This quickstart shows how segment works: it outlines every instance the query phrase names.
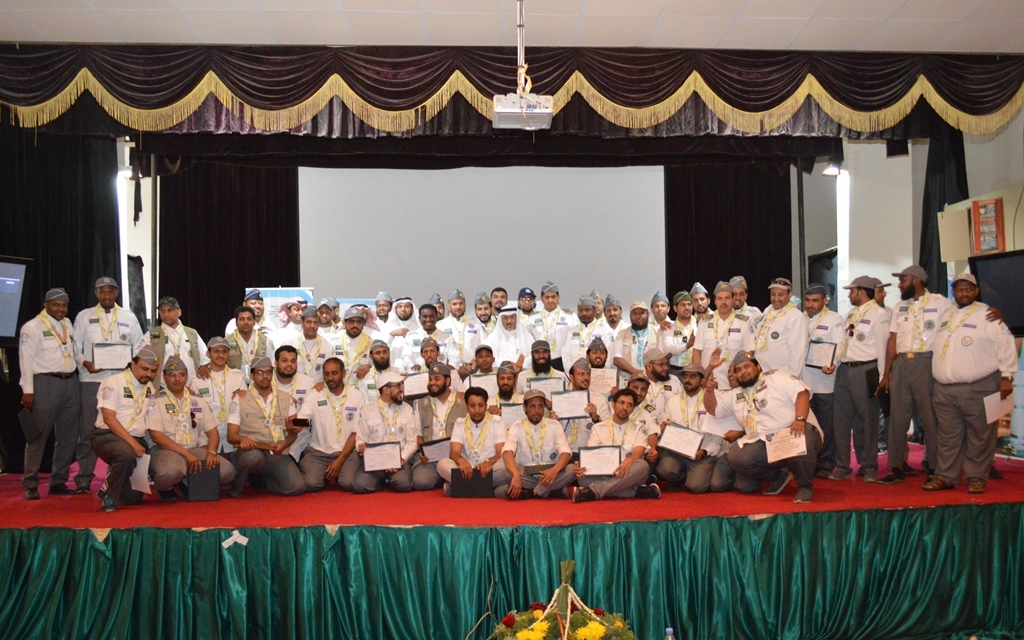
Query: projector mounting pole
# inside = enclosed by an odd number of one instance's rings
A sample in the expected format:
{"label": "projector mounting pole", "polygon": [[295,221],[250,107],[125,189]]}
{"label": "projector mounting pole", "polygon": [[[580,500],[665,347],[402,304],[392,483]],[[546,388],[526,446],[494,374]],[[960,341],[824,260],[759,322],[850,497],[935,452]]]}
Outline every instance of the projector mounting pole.
{"label": "projector mounting pole", "polygon": [[529,78],[526,74],[527,66],[525,60],[525,27],[524,0],[517,0],[517,92],[519,96],[524,97],[532,90],[532,84]]}

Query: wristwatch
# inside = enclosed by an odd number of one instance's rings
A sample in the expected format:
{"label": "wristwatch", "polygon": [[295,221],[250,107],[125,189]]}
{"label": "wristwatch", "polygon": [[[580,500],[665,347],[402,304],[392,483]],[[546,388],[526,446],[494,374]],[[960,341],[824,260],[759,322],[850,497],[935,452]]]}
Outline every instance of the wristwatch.
{"label": "wristwatch", "polygon": [[804,417],[796,417],[794,421],[797,422],[806,422],[808,418]]}

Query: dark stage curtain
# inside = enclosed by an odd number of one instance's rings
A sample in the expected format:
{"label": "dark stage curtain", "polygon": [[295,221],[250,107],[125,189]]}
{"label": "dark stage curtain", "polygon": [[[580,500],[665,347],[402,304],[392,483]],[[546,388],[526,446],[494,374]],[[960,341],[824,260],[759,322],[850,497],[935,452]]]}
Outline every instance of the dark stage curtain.
{"label": "dark stage curtain", "polygon": [[579,564],[572,584],[586,605],[624,614],[640,639],[660,638],[669,625],[686,640],[805,638],[914,638],[919,640],[1018,639],[1024,631],[1023,505],[1010,503],[912,509],[839,511],[780,514],[762,518],[703,518],[548,527],[403,527],[365,526],[241,529],[249,543],[223,548],[229,529],[146,528],[112,529],[102,542],[89,530],[46,528],[0,530],[1,627],[9,639],[126,638],[181,640],[231,638],[290,640],[387,639],[485,640],[506,613],[549,598],[559,584],[559,561],[572,558]]}
{"label": "dark stage curtain", "polygon": [[717,281],[743,274],[749,284],[749,304],[763,308],[769,303],[767,286],[774,277],[789,277],[792,271],[791,254],[791,209],[789,164],[781,163],[704,164],[665,167],[665,239],[667,292],[670,297],[680,290],[689,291],[693,283],[699,281],[711,292]]}
{"label": "dark stage curtain", "polygon": [[[44,292],[51,287],[64,287],[70,296],[69,317],[72,321],[79,310],[97,304],[93,291],[95,279],[107,275],[120,279],[118,204],[115,182],[117,173],[116,143],[113,139],[55,136],[0,125],[0,250],[0,254],[33,258],[34,266],[28,285],[27,302],[20,321],[25,322],[40,311]],[[22,471],[24,439],[16,416],[21,396],[18,349],[8,349],[11,380],[0,379],[0,451],[7,471]]]}
{"label": "dark stage curtain", "polygon": [[929,290],[946,295],[948,277],[946,263],[941,260],[937,213],[950,204],[969,198],[963,133],[948,126],[943,126],[936,129],[929,142],[923,200],[923,213],[920,243],[920,265],[928,272]]}
{"label": "dark stage curtain", "polygon": [[298,168],[259,168],[200,162],[179,173],[160,178],[160,220],[159,297],[175,296],[183,306],[182,322],[196,329],[204,339],[221,335],[236,306],[241,304],[245,286],[299,286]]}
{"label": "dark stage curtain", "polygon": [[[516,56],[513,48],[368,47],[7,45],[0,47],[0,102],[16,106],[28,125],[49,123],[64,107],[45,106],[45,102],[61,94],[61,102],[73,102],[83,90],[105,93],[104,104],[126,125],[150,131],[174,128],[193,112],[200,116],[183,125],[191,130],[259,133],[254,124],[275,131],[270,123],[290,122],[284,130],[315,120],[314,128],[333,127],[336,137],[378,137],[382,131],[411,131],[429,121],[454,90],[466,94],[483,110],[493,95],[514,89]],[[842,120],[857,131],[877,130],[878,111],[895,123],[904,117],[918,77],[924,76],[933,88],[923,94],[952,125],[992,131],[1014,114],[998,114],[1015,97],[1024,82],[1024,56],[939,54],[633,49],[531,48],[528,55],[535,92],[552,95],[567,86],[570,92],[591,95],[606,118],[589,123],[590,135],[605,135],[606,119],[631,127],[649,127],[682,108],[676,93],[696,71],[705,90],[715,97],[715,112],[733,119],[746,133],[768,133],[782,123],[747,114],[779,108],[788,114],[805,95],[834,98],[833,111],[846,113]],[[491,129],[485,119],[456,119],[429,127],[466,135]],[[310,102],[325,85],[337,96],[347,92],[358,113],[334,103]],[[382,111],[414,110],[433,100],[431,109],[408,115],[401,126],[384,124]],[[211,91],[234,108],[225,110],[215,99],[199,104]],[[187,103],[162,115],[151,112],[189,98]],[[984,126],[968,122],[972,116],[992,116]],[[819,82],[798,94],[809,75]],[[275,114],[256,114],[252,108],[279,112]],[[627,113],[627,109],[649,110],[643,115]],[[460,79],[443,90],[457,71]],[[215,83],[206,76],[212,71],[221,83]]]}

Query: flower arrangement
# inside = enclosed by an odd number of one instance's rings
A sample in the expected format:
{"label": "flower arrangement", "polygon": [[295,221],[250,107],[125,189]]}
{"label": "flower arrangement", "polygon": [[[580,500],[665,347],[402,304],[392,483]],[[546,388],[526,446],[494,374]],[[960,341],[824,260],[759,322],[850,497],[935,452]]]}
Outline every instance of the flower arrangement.
{"label": "flower arrangement", "polygon": [[524,612],[512,611],[501,620],[490,637],[496,640],[636,640],[635,635],[621,614],[607,612],[600,608],[589,609],[581,600],[569,584],[575,568],[575,561],[569,560],[561,563],[562,573],[562,583],[547,605],[537,602],[530,604]]}

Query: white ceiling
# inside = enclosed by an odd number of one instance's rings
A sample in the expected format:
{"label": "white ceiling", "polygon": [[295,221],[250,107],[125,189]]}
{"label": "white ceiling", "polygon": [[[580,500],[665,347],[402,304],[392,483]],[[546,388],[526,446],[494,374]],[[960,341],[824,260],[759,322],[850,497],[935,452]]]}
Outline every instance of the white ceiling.
{"label": "white ceiling", "polygon": [[[525,0],[527,46],[631,46],[692,48],[1024,53],[1024,0]],[[0,0],[0,41],[126,43],[384,45],[516,45],[515,0]]]}

